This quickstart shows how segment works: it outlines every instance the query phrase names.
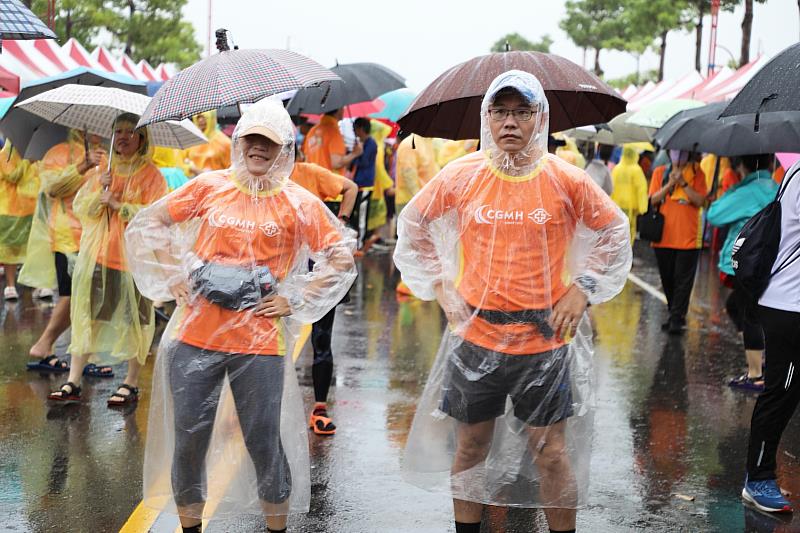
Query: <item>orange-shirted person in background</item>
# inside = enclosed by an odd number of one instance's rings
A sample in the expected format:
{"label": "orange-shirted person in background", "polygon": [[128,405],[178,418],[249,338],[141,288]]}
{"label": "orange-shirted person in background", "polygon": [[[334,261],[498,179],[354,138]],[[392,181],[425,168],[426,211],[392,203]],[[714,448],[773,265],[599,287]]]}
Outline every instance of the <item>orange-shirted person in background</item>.
{"label": "orange-shirted person in background", "polygon": [[[319,321],[315,323],[316,335],[312,373],[315,403],[309,418],[309,426],[316,434],[329,435],[335,433],[336,428],[327,411],[328,395],[333,376],[333,355],[330,349],[319,349],[324,340],[319,336],[331,333],[335,312],[335,306]],[[341,195],[342,199],[338,211],[338,218],[348,225],[359,191],[355,182],[312,163],[304,163],[297,161],[294,167],[290,179],[312,193],[322,201],[335,199]],[[329,335],[327,341],[329,347],[330,339]]]}
{"label": "orange-shirted person in background", "polygon": [[688,152],[670,150],[670,164],[654,169],[650,185],[649,194],[652,204],[657,205],[664,218],[662,240],[652,243],[657,261],[663,289],[668,302],[669,318],[662,325],[662,329],[672,334],[681,334],[685,328],[688,309],[703,241],[702,209],[708,191],[706,178],[698,164],[692,160]]}
{"label": "orange-shirted person in background", "polygon": [[[400,215],[395,262],[405,282],[418,298],[437,300],[450,322],[416,414],[404,459],[405,478],[424,487],[451,486],[457,533],[479,533],[483,504],[543,507],[551,531],[574,531],[577,507],[588,481],[575,464],[586,460],[592,434],[572,387],[582,380],[571,361],[591,356],[580,348],[586,340],[584,327],[575,343],[570,341],[589,304],[608,300],[621,290],[631,263],[628,223],[624,215],[584,171],[547,153],[548,103],[539,81],[529,73],[511,70],[494,79],[481,105],[481,150],[449,163],[408,203]],[[577,250],[587,259],[580,263],[567,259]],[[445,470],[446,457],[453,463]]]}
{"label": "orange-shirted person in background", "polygon": [[126,379],[108,400],[109,407],[133,404],[138,400],[138,381],[141,368],[149,353],[155,330],[153,303],[140,294],[130,273],[123,243],[124,230],[136,213],[168,192],[166,182],[152,160],[153,147],[146,129],[136,129],[139,116],[124,113],[114,122],[114,144],[110,171],[97,167],[88,172],[86,182],[75,196],[74,209],[82,225],[81,247],[74,267],[70,316],[73,326],[69,351],[73,355],[68,381],[48,397],[55,401],[78,402],[81,397],[82,365],[89,361],[111,364],[127,361],[128,365]]}

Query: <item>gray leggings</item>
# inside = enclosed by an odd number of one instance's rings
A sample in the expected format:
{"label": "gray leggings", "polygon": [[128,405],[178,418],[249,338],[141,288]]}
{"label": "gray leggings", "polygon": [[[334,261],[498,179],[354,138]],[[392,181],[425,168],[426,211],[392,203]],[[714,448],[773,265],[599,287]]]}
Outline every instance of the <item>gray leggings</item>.
{"label": "gray leggings", "polygon": [[172,469],[172,485],[175,502],[179,507],[204,502],[206,491],[206,474],[205,461],[212,434],[220,394],[224,378],[227,372],[246,447],[255,467],[259,499],[275,504],[285,501],[291,493],[291,473],[280,438],[281,401],[284,375],[284,357],[275,356],[231,354],[200,349],[177,341],[171,351],[169,378],[174,407],[175,448]]}

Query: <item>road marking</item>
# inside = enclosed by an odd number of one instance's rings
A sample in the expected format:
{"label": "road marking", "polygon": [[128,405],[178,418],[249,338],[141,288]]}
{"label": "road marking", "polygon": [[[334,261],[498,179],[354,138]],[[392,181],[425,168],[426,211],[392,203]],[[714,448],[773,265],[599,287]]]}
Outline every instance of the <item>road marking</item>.
{"label": "road marking", "polygon": [[641,288],[652,296],[659,300],[666,305],[668,304],[666,297],[662,292],[652,285],[646,282],[634,274],[630,272],[627,277],[633,283]]}
{"label": "road marking", "polygon": [[[148,532],[159,516],[163,508],[169,502],[166,498],[161,506],[157,509],[151,507],[145,506],[142,500],[136,507],[120,530],[120,533],[139,533]],[[296,362],[311,334],[313,327],[309,324],[304,324],[301,328],[298,337],[298,341],[295,345],[292,357],[294,362]],[[211,509],[215,508],[217,504],[214,502],[210,502]],[[207,524],[207,520],[203,520],[203,529]],[[181,529],[179,525],[175,532],[180,533]],[[225,482],[226,485],[232,480],[228,479]]]}

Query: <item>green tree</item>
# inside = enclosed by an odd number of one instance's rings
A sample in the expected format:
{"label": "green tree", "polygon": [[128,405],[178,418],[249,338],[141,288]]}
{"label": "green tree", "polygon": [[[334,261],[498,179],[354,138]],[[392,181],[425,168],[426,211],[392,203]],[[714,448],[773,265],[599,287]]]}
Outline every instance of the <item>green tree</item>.
{"label": "green tree", "polygon": [[517,51],[535,51],[549,53],[550,47],[554,42],[552,38],[546,34],[538,41],[530,41],[518,33],[509,33],[498,40],[493,44],[490,50],[492,52],[503,52],[507,49]]}
{"label": "green tree", "polygon": [[657,69],[651,69],[643,73],[637,72],[618,78],[605,80],[607,84],[616,89],[623,90],[632,85],[639,85],[651,81],[657,81],[658,73]]}
{"label": "green tree", "polygon": [[[689,0],[687,3],[686,22],[685,29],[695,31],[695,69],[700,72],[702,68],[701,53],[701,48],[704,29],[704,17],[711,12],[712,0]],[[720,10],[732,12],[741,0],[721,0],[720,5]]]}
{"label": "green tree", "polygon": [[687,22],[688,0],[626,0],[625,18],[625,24],[635,29],[637,35],[655,37],[651,45],[658,50],[660,57],[658,73],[658,81],[663,80],[668,35],[671,30],[685,28]]}
{"label": "green tree", "polygon": [[[87,44],[93,41],[104,27],[115,14],[103,9],[103,0],[60,0],[56,4],[55,26],[54,31],[61,41],[65,42],[71,38],[75,38],[83,44]],[[48,4],[47,0],[32,0],[31,5],[32,11],[43,20],[46,19]]]}
{"label": "green tree", "polygon": [[622,0],[568,0],[566,3],[567,15],[559,24],[561,29],[568,35],[575,45],[586,50],[590,48],[595,51],[594,64],[594,72],[598,75],[602,75],[602,70],[600,66],[600,54],[602,50],[616,47],[623,40],[624,28],[621,22],[624,6]]}

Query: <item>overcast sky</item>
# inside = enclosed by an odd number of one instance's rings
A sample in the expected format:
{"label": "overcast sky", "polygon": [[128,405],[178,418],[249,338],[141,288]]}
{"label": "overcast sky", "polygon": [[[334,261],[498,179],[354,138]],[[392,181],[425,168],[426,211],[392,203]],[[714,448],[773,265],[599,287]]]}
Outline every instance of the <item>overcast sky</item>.
{"label": "overcast sky", "polygon": [[[510,0],[489,2],[473,0],[406,0],[398,1],[316,0],[275,2],[268,0],[212,0],[212,29],[223,27],[231,31],[237,45],[243,48],[288,48],[306,55],[327,66],[339,63],[369,61],[384,64],[407,78],[407,85],[418,92],[447,68],[478,55],[485,54],[496,40],[507,33],[517,32],[533,41],[548,33],[555,40],[550,50],[582,65],[584,53],[570,42],[558,25],[565,13],[564,2],[553,0]],[[752,36],[751,58],[761,53],[771,57],[800,38],[800,23],[797,0],[768,0],[764,5],[756,4]],[[690,71],[694,64],[694,35],[676,31],[669,34],[665,77],[678,77]],[[733,12],[720,15],[717,57],[717,64],[726,64],[731,57],[725,48],[738,60],[740,51],[742,7]],[[601,65],[610,79],[636,71],[635,58],[624,53],[602,52]],[[198,38],[205,46],[208,24],[208,0],[189,0],[184,12],[196,29]],[[642,60],[642,70],[658,67],[658,55],[649,52]],[[702,56],[704,66],[707,60],[709,17],[707,17]],[[587,62],[591,67],[594,56],[590,53]]]}

